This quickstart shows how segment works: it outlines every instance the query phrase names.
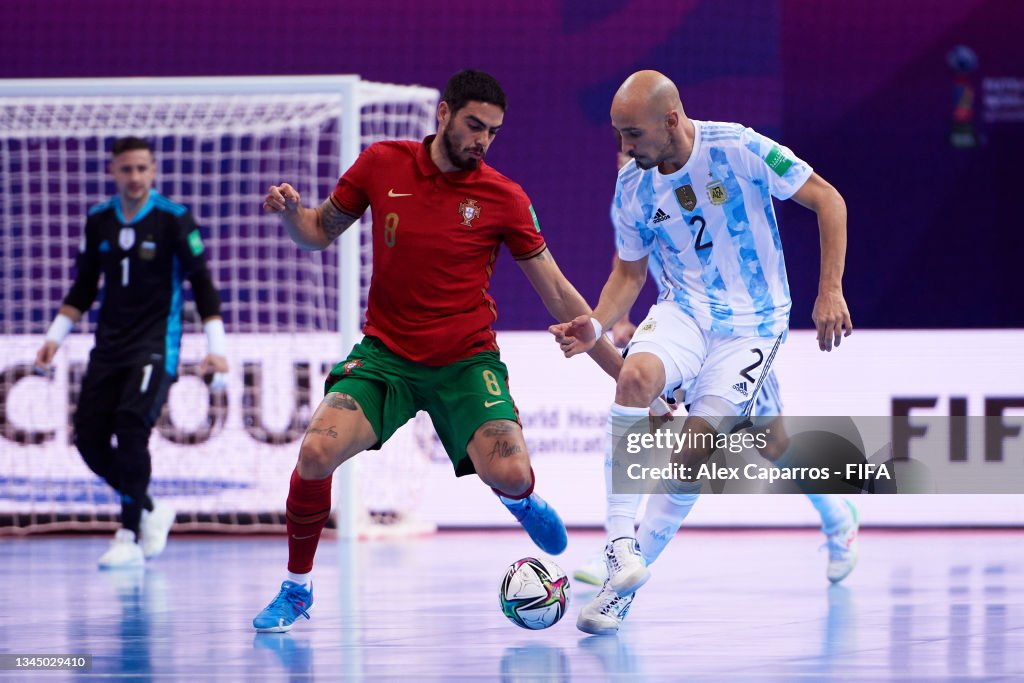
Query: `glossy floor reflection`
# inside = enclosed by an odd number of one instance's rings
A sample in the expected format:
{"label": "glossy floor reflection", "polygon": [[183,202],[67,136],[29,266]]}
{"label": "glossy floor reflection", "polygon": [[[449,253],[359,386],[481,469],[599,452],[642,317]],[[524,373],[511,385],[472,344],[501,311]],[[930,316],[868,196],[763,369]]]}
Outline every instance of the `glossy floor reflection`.
{"label": "glossy floor reflection", "polygon": [[[281,580],[285,553],[284,538],[173,537],[166,553],[141,571],[99,572],[94,564],[109,540],[104,537],[44,537],[0,540],[0,570],[5,608],[0,615],[0,654],[92,654],[93,666],[89,673],[3,671],[0,676],[18,680],[85,680],[104,677],[133,680],[566,681],[948,679],[964,677],[1011,680],[1024,675],[1024,532],[863,532],[861,564],[842,586],[828,586],[817,531],[682,531],[659,561],[618,637],[589,637],[575,630],[575,615],[594,590],[576,582],[568,616],[548,631],[528,632],[508,623],[497,606],[497,586],[510,561],[534,553],[526,537],[516,532],[445,533],[413,540],[352,545],[326,540],[318,557],[315,611],[289,634],[255,634],[249,620],[273,596]],[[569,571],[603,543],[601,533],[571,533],[570,549],[556,561]]]}

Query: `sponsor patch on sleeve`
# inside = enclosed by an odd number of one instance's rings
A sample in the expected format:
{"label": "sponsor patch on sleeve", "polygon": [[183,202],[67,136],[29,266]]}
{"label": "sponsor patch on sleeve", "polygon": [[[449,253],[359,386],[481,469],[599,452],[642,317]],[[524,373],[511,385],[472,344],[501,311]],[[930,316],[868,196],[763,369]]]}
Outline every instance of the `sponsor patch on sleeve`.
{"label": "sponsor patch on sleeve", "polygon": [[202,254],[204,250],[204,247],[199,230],[196,229],[189,233],[188,238],[189,247],[194,256],[198,256]]}
{"label": "sponsor patch on sleeve", "polygon": [[784,176],[793,163],[793,160],[786,156],[781,150],[778,145],[774,145],[768,154],[765,158],[765,162],[779,177]]}
{"label": "sponsor patch on sleeve", "polygon": [[536,214],[532,205],[532,203],[529,207],[529,211],[533,221],[535,228],[538,233],[541,231],[538,218]]}

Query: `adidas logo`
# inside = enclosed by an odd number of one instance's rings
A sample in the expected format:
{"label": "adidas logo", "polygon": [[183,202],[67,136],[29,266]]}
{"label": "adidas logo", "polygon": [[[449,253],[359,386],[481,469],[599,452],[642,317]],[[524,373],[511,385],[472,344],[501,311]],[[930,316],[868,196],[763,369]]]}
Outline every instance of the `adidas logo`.
{"label": "adidas logo", "polygon": [[749,396],[748,395],[747,381],[742,381],[733,385],[732,388],[740,393],[745,397]]}
{"label": "adidas logo", "polygon": [[671,218],[671,216],[665,212],[660,208],[658,208],[652,220],[654,224],[660,223]]}

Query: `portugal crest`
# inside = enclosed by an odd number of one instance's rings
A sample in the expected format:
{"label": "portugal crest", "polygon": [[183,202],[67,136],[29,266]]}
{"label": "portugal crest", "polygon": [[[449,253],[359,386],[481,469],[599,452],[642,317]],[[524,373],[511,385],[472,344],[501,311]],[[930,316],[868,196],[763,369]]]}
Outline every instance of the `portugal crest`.
{"label": "portugal crest", "polygon": [[472,227],[472,221],[476,219],[480,216],[482,209],[478,204],[476,200],[467,198],[459,206],[459,215],[462,219],[461,224],[468,227]]}
{"label": "portugal crest", "polygon": [[363,366],[363,361],[359,359],[355,359],[344,363],[343,368],[343,374],[348,375],[352,373],[359,368]]}

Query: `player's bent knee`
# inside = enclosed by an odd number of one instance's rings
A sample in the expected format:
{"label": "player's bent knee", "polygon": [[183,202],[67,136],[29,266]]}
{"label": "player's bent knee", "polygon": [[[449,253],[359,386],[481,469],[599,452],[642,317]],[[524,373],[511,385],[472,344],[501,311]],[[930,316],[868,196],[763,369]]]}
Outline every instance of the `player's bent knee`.
{"label": "player's bent knee", "polygon": [[624,365],[619,375],[616,384],[616,402],[625,405],[649,405],[662,391],[664,382],[651,368],[641,365]]}
{"label": "player's bent knee", "polygon": [[304,449],[301,450],[296,468],[301,478],[309,480],[316,480],[325,478],[333,473],[338,465],[325,454]]}
{"label": "player's bent knee", "polygon": [[305,479],[322,479],[332,474],[340,464],[353,455],[340,444],[332,443],[322,438],[311,438],[307,435],[300,449],[297,468],[300,476]]}
{"label": "player's bent knee", "polygon": [[518,496],[528,491],[533,483],[533,475],[528,461],[525,457],[514,460],[496,463],[484,472],[478,472],[481,479],[490,487],[510,496]]}

